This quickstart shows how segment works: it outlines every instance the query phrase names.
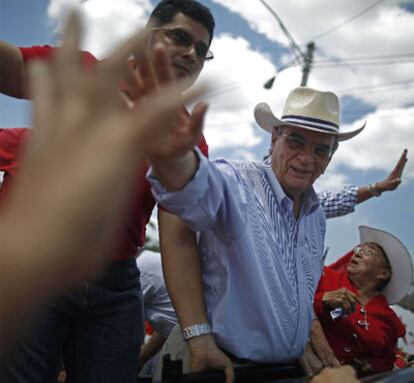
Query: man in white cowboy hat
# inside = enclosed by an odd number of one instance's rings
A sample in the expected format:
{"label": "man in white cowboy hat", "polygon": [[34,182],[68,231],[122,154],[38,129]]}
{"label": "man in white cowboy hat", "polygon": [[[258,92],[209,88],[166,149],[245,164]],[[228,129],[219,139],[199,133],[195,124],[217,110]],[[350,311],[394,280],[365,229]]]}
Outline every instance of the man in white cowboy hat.
{"label": "man in white cowboy hat", "polygon": [[[151,154],[152,168],[147,176],[156,199],[171,212],[180,216],[193,231],[200,232],[200,259],[196,259],[184,269],[170,263],[163,264],[167,285],[183,331],[171,333],[183,344],[166,340],[166,351],[177,357],[187,354],[183,361],[185,371],[224,367],[228,383],[233,378],[230,359],[266,363],[289,362],[302,356],[308,338],[313,318],[313,298],[323,265],[325,217],[312,186],[315,181],[326,169],[339,142],[359,134],[363,127],[348,133],[339,132],[339,101],[335,94],[301,86],[291,91],[287,99],[282,118],[277,119],[266,104],[259,104],[254,111],[259,125],[271,133],[272,155],[263,163],[220,160],[210,161],[200,154],[195,145],[201,132],[196,128],[177,131],[175,135],[166,139],[174,143],[168,152],[155,149]],[[201,272],[203,287],[199,282]]]}
{"label": "man in white cowboy hat", "polygon": [[320,280],[315,297],[314,307],[330,345],[341,364],[354,364],[361,368],[363,373],[381,372],[391,370],[394,364],[397,339],[405,334],[405,328],[401,321],[396,314],[389,306],[398,302],[405,296],[413,281],[413,265],[409,252],[402,242],[392,234],[382,230],[365,226],[359,226],[360,244],[350,251],[333,264],[324,268],[324,273]]}

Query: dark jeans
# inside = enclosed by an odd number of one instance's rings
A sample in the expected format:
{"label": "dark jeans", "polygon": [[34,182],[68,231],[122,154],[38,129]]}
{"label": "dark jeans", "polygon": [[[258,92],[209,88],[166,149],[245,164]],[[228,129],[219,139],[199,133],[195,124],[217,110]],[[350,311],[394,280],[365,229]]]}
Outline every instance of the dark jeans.
{"label": "dark jeans", "polygon": [[39,316],[29,336],[22,340],[16,353],[1,368],[0,379],[1,383],[16,382],[21,383],[25,382],[54,383],[63,359],[68,376],[67,383],[102,383],[117,382],[128,383],[136,382],[140,346],[144,338],[142,296],[138,270],[134,259],[114,263],[101,279],[94,283],[85,284],[81,290],[55,299]]}

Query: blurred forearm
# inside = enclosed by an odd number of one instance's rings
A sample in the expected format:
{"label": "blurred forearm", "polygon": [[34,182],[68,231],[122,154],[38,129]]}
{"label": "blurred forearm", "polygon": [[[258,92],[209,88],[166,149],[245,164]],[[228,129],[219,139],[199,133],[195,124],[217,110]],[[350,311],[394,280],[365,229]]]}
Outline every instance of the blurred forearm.
{"label": "blurred forearm", "polygon": [[176,191],[184,187],[191,179],[197,171],[198,163],[198,159],[194,151],[190,151],[180,157],[163,159],[157,158],[151,158],[150,161],[155,176],[168,191]]}
{"label": "blurred forearm", "polygon": [[160,241],[164,275],[167,287],[178,318],[182,327],[207,322],[207,317],[204,303],[202,281],[198,251],[195,234],[189,230],[179,218],[173,215],[163,211],[159,211]]}
{"label": "blurred forearm", "polygon": [[25,65],[19,49],[15,46],[4,41],[0,41],[0,92],[7,95],[18,98],[27,98]]}

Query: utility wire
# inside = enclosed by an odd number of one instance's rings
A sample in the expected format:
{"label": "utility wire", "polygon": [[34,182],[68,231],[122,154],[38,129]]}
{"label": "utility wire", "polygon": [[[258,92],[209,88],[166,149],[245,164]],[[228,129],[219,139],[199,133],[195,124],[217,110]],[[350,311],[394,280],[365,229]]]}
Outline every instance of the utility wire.
{"label": "utility wire", "polygon": [[364,90],[375,89],[398,85],[399,86],[404,86],[410,84],[414,82],[414,79],[405,79],[407,80],[396,81],[379,84],[363,86],[347,88],[338,90],[336,92],[342,93],[350,91],[360,90]]}
{"label": "utility wire", "polygon": [[[380,60],[385,60],[395,58],[395,59],[400,58],[414,58],[414,53],[403,53],[399,54],[386,55],[370,56],[350,57],[345,60],[338,59],[341,61],[339,62],[355,61],[359,61]],[[335,59],[332,59],[324,57],[322,58],[317,59],[318,64],[319,63],[324,62],[335,62]]]}
{"label": "utility wire", "polygon": [[333,62],[320,63],[316,61],[313,65],[314,68],[326,68],[342,66],[371,66],[382,65],[401,64],[414,63],[414,58],[410,58],[412,59],[398,60],[393,60],[369,61],[346,61],[342,62],[342,61],[337,62],[331,61]]}
{"label": "utility wire", "polygon": [[385,0],[377,0],[377,1],[361,11],[348,19],[344,21],[317,35],[310,39],[310,41],[315,41],[313,40],[319,39],[339,29],[349,23],[353,21],[379,4]]}
{"label": "utility wire", "polygon": [[301,60],[300,61],[304,59],[305,55],[300,48],[289,31],[288,30],[283,23],[281,19],[277,14],[264,0],[260,0],[260,1],[266,8],[276,19],[280,27],[289,41],[291,50],[292,50],[295,57],[297,60],[297,54],[299,54]]}
{"label": "utility wire", "polygon": [[[336,90],[333,92],[343,95],[348,95],[357,94],[363,91],[370,91],[374,92],[391,90],[383,88],[398,87],[405,87],[410,84],[414,83],[414,79],[405,79],[407,80],[396,81],[379,84],[354,87]],[[205,99],[213,99],[218,96],[223,94],[230,93],[238,89],[243,89],[243,81],[236,81],[234,82],[226,83],[212,90],[205,95]],[[225,104],[221,106],[227,108],[241,106],[240,104]],[[293,65],[291,64],[289,67]]]}
{"label": "utility wire", "polygon": [[[254,118],[248,119],[241,120],[227,121],[224,123],[219,122],[215,122],[207,123],[206,126],[207,130],[210,127],[218,127],[231,126],[240,124],[255,123]],[[404,117],[414,115],[414,112],[389,112],[381,114],[380,118],[388,118],[398,116]],[[342,112],[341,119],[346,118],[357,116],[362,116],[361,112],[363,112],[363,110],[360,111],[352,109],[348,109]]]}

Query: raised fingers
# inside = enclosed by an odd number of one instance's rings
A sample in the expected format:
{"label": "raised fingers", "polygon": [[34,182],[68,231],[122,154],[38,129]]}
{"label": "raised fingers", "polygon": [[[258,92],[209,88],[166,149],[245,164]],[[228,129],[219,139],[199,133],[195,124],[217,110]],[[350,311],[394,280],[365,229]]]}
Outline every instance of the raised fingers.
{"label": "raised fingers", "polygon": [[404,150],[393,172],[395,177],[401,177],[402,173],[407,162],[407,153],[408,153],[407,149],[404,149]]}
{"label": "raised fingers", "polygon": [[65,92],[67,88],[71,89],[70,84],[73,88],[73,80],[77,78],[80,74],[81,60],[81,54],[79,50],[79,46],[81,33],[81,23],[79,14],[74,10],[72,10],[69,15],[66,22],[62,42],[60,47],[56,52],[52,64],[53,69],[56,73],[56,83],[59,90]]}
{"label": "raised fingers", "polygon": [[154,47],[153,55],[154,57],[154,69],[160,85],[170,84],[175,79],[175,75],[172,67],[171,60],[169,56],[162,45],[158,44]]}
{"label": "raised fingers", "polygon": [[[170,133],[177,130],[175,122],[178,115],[182,110],[185,101],[190,101],[199,96],[200,92],[188,94],[182,99],[174,84],[170,84],[161,88],[161,92],[151,94],[143,100],[130,111],[128,119],[131,130],[130,132],[135,138],[140,137],[142,140],[144,136],[155,138],[159,135]],[[179,144],[186,145],[190,145],[195,136],[198,136],[198,129],[201,129],[206,107],[200,106],[190,118],[190,125],[183,130],[183,126],[178,127],[180,134],[180,140]]]}
{"label": "raised fingers", "polygon": [[154,68],[153,61],[153,56],[150,51],[146,51],[138,58],[136,64],[136,68],[134,72],[136,79],[140,82],[141,86],[141,91],[143,95],[147,95],[152,92],[158,89],[158,82],[157,75]]}
{"label": "raised fingers", "polygon": [[117,79],[124,79],[131,80],[132,78],[130,69],[127,64],[127,59],[135,58],[138,62],[140,58],[145,56],[145,52],[148,48],[147,42],[148,38],[148,34],[146,30],[141,30],[135,34],[115,50],[101,65],[101,69],[106,75],[111,76]]}
{"label": "raised fingers", "polygon": [[49,67],[47,63],[35,60],[29,64],[28,69],[31,87],[31,91],[33,102],[33,119],[34,125],[39,132],[39,136],[53,124],[51,120],[54,112],[54,108],[53,85]]}

